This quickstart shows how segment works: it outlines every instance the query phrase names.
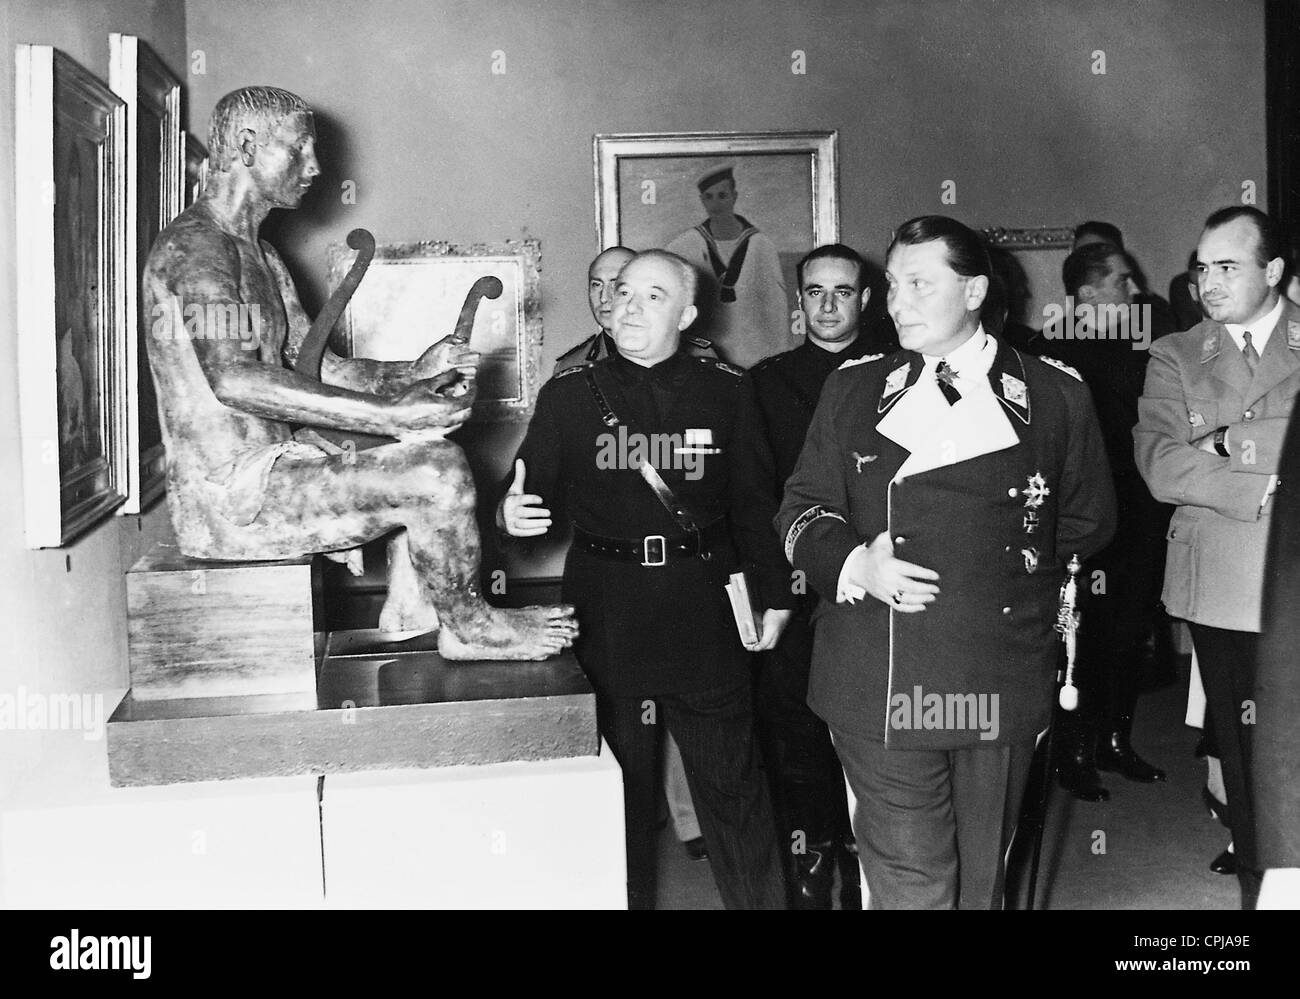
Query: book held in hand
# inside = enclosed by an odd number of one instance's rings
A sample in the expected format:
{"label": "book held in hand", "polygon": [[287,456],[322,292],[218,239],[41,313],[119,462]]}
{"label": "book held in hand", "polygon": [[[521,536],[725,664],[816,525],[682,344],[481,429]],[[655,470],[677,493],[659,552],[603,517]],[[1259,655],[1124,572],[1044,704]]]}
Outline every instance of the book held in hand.
{"label": "book held in hand", "polygon": [[724,587],[730,601],[740,638],[744,644],[752,644],[758,641],[758,629],[746,579],[742,571],[730,575],[729,581]]}

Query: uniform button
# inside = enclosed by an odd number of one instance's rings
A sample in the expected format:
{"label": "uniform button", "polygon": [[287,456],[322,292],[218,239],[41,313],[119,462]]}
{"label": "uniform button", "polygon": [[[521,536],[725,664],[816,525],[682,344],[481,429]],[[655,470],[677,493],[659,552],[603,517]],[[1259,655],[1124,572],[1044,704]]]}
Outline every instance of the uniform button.
{"label": "uniform button", "polygon": [[1177,535],[1176,529],[1172,529],[1170,533],[1170,538],[1172,539],[1176,539]]}
{"label": "uniform button", "polygon": [[1255,415],[1253,409],[1247,409],[1243,414],[1243,418],[1248,421],[1253,420]]}
{"label": "uniform button", "polygon": [[1008,496],[1011,498],[1016,498],[1019,494],[1019,489],[1013,487],[1008,490]]}
{"label": "uniform button", "polygon": [[903,544],[906,539],[901,535],[894,537],[894,544]]}
{"label": "uniform button", "polygon": [[1011,612],[1011,608],[1008,606],[1002,608],[1002,615],[1009,615]]}
{"label": "uniform button", "polygon": [[1011,546],[1007,544],[1004,549],[1005,552],[1010,552],[1011,550]]}

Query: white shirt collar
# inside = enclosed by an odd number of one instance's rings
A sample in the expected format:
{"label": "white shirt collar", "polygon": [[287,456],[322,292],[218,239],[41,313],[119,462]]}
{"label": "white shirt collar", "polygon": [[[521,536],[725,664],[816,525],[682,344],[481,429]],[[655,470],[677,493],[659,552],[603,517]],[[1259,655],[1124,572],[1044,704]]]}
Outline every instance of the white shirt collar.
{"label": "white shirt collar", "polygon": [[1252,337],[1252,344],[1258,354],[1262,356],[1267,343],[1280,318],[1285,302],[1284,296],[1279,295],[1278,301],[1270,312],[1252,325],[1230,324],[1223,324],[1239,350],[1244,349],[1244,332],[1249,331]]}
{"label": "white shirt collar", "polygon": [[987,374],[993,365],[996,355],[996,341],[986,333],[981,323],[975,333],[957,348],[942,357],[923,355],[925,370],[932,378],[940,360],[946,360],[948,364],[957,374],[957,384],[976,388],[981,383],[987,385]]}

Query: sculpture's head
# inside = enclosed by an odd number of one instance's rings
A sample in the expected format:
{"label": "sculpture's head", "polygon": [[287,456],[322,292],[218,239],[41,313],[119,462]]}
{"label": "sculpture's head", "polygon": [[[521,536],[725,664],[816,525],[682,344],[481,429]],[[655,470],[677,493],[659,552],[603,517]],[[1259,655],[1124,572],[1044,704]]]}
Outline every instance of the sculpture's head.
{"label": "sculpture's head", "polygon": [[246,176],[257,194],[273,207],[295,208],[320,170],[314,150],[315,134],[312,112],[303,99],[290,92],[274,87],[254,86],[234,91],[221,98],[212,112],[209,135],[210,171]]}

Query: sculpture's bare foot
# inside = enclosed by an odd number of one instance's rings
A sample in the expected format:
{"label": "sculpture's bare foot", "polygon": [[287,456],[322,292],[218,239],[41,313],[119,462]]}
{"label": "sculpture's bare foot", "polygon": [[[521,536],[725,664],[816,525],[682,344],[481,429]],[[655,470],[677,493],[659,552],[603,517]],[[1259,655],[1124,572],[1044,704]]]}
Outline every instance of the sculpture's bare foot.
{"label": "sculpture's bare foot", "polygon": [[440,624],[437,612],[433,605],[420,601],[407,601],[400,599],[394,599],[394,592],[390,590],[389,597],[382,608],[378,623],[380,631],[391,634],[415,632],[426,632],[438,630]]}
{"label": "sculpture's bare foot", "polygon": [[532,606],[515,609],[504,609],[482,605],[454,625],[445,622],[438,636],[438,652],[447,660],[505,659],[510,660],[542,660],[558,654],[572,644],[577,635],[577,625],[573,607],[568,605]]}

